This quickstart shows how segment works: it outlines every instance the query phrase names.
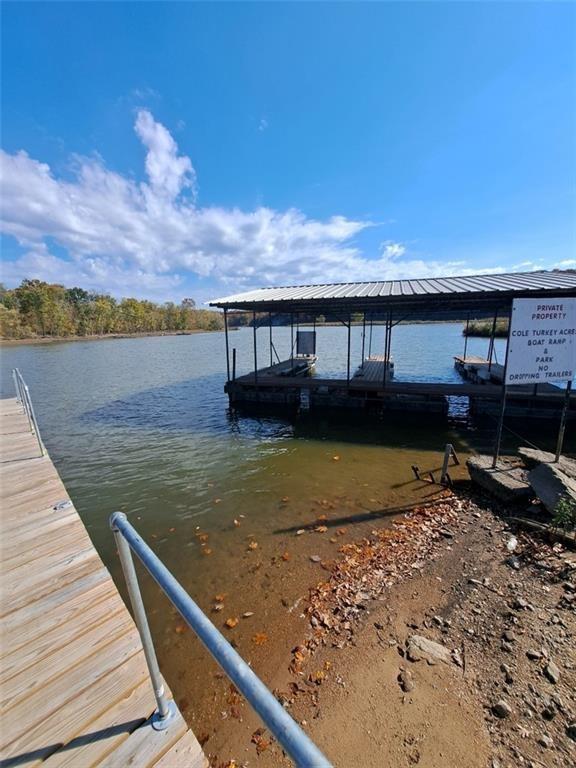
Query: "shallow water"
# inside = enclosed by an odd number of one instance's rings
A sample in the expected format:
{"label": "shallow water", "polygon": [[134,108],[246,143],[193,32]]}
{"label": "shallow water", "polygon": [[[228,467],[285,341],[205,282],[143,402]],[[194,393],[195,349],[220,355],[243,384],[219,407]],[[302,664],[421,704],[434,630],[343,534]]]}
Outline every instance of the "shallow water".
{"label": "shallow water", "polygon": [[[321,566],[309,560],[312,553],[326,559],[335,555],[338,545],[330,540],[340,528],[339,543],[368,533],[375,525],[385,525],[397,508],[438,492],[434,487],[415,481],[411,468],[438,469],[446,441],[453,442],[460,453],[491,444],[492,435],[455,428],[386,426],[336,423],[308,416],[294,423],[277,419],[240,417],[230,413],[223,389],[225,378],[224,338],[222,332],[191,335],[14,346],[2,349],[2,396],[13,395],[9,370],[18,366],[30,386],[44,441],[97,548],[119,584],[123,584],[107,519],[113,510],[123,511],[204,609],[211,610],[216,593],[226,594],[223,612],[210,614],[217,624],[248,611],[255,613],[228,633],[240,650],[264,675],[276,657],[285,652],[300,620],[294,604],[323,574]],[[149,579],[142,579],[163,669],[190,720],[210,729],[219,716],[226,684],[213,681],[215,670]],[[394,330],[392,350],[397,380],[458,381],[452,358],[464,348],[460,324],[402,325]],[[345,376],[346,331],[335,326],[318,329],[318,376]],[[238,350],[238,374],[249,370],[253,360],[251,328],[230,334],[230,344]],[[274,328],[274,341],[281,357],[289,356],[290,328]],[[259,332],[259,365],[268,363],[268,330]],[[295,536],[297,530],[321,518],[328,531]],[[352,360],[360,364],[361,327],[352,329]],[[469,354],[486,354],[488,339],[469,339]],[[371,350],[377,354],[383,347],[383,327],[376,327]],[[273,636],[268,643],[258,647],[251,641],[256,632]],[[497,359],[503,360],[504,342],[496,340]]]}

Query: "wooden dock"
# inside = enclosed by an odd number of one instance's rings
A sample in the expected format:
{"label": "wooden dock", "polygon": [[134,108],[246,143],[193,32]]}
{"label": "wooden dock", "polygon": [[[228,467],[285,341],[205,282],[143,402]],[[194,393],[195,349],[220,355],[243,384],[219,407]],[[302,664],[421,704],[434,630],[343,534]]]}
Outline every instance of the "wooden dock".
{"label": "wooden dock", "polygon": [[502,384],[504,377],[504,366],[494,361],[491,362],[487,359],[477,356],[469,356],[464,357],[459,355],[454,357],[456,370],[466,379],[478,384],[491,383]]}
{"label": "wooden dock", "polygon": [[41,456],[35,436],[30,431],[26,417],[15,398],[0,400],[0,448],[1,552],[0,709],[2,721],[0,732],[0,767],[5,768],[43,764],[47,768],[123,768],[128,765],[137,768],[202,768],[208,764],[200,746],[179,712],[165,731],[154,730],[149,720],[156,707],[139,634],[132,619],[84,527],[49,456]]}
{"label": "wooden dock", "polygon": [[385,375],[387,381],[394,376],[394,364],[391,358],[387,358],[383,355],[372,355],[364,360],[362,364],[356,371],[353,376],[356,381],[361,379],[365,382],[382,383]]}

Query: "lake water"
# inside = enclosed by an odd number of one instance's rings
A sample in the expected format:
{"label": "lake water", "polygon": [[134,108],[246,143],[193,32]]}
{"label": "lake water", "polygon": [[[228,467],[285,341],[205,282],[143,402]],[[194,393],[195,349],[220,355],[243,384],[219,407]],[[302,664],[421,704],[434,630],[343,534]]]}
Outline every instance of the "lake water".
{"label": "lake water", "polygon": [[[13,346],[2,348],[1,396],[13,396],[10,370],[18,366],[30,387],[44,441],[97,548],[122,590],[123,586],[108,518],[113,510],[122,510],[216,624],[251,611],[228,635],[271,685],[275,666],[284,661],[297,633],[305,630],[295,604],[323,574],[320,566],[309,559],[311,554],[334,558],[338,545],[332,541],[336,529],[346,529],[337,541],[348,541],[388,522],[395,508],[437,494],[437,488],[414,480],[412,463],[426,470],[440,467],[444,443],[451,441],[460,453],[490,446],[494,435],[455,427],[408,429],[379,422],[370,427],[342,425],[308,417],[292,423],[277,419],[240,417],[230,413],[223,389],[226,371],[223,333]],[[198,734],[212,734],[221,719],[227,688],[205,654],[148,578],[142,580],[162,667],[180,704]],[[394,329],[392,348],[397,380],[458,381],[452,358],[463,350],[462,326],[458,324],[402,325]],[[318,376],[344,376],[346,369],[346,330],[335,327],[318,328]],[[252,361],[252,329],[231,332],[230,343],[238,351],[238,374],[249,371]],[[290,328],[274,328],[274,341],[281,357],[289,357]],[[325,516],[328,532],[295,536],[295,531]],[[259,364],[268,364],[267,329],[259,330]],[[469,339],[468,353],[486,355],[488,339]],[[361,327],[352,332],[352,360],[360,364]],[[381,352],[384,345],[382,327],[374,327],[372,352]],[[253,643],[255,633],[268,633],[271,641],[261,646]],[[225,595],[223,611],[212,612],[216,594]],[[496,355],[503,362],[504,342],[496,340]]]}

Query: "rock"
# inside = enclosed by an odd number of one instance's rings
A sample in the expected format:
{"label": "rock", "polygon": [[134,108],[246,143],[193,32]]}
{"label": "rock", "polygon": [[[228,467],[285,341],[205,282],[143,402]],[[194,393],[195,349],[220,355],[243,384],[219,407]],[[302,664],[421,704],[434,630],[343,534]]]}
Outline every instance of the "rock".
{"label": "rock", "polygon": [[547,735],[545,734],[538,739],[538,743],[545,748],[553,748],[554,744],[553,740]]}
{"label": "rock", "polygon": [[505,641],[509,642],[514,642],[516,641],[516,637],[514,633],[509,630],[505,630],[507,631],[504,631],[502,636]]}
{"label": "rock", "polygon": [[398,679],[400,686],[404,692],[409,692],[413,690],[415,686],[413,680],[412,675],[410,671],[405,669],[401,669],[399,674]]}
{"label": "rock", "polygon": [[[551,453],[527,447],[519,447],[518,453],[524,461],[527,467],[534,468],[540,464],[555,463],[555,455]],[[576,479],[576,461],[565,456],[561,456],[557,466],[559,467],[562,472],[572,479]]]}
{"label": "rock", "polygon": [[539,660],[542,656],[541,652],[535,649],[528,649],[526,652],[526,656],[531,660]]}
{"label": "rock", "polygon": [[321,562],[321,557],[318,555],[311,555],[310,558],[311,561],[315,563],[317,563]]}
{"label": "rock", "polygon": [[513,676],[511,668],[506,664],[502,663],[500,667],[501,671],[504,673],[505,677],[505,681],[508,685],[513,683]]}
{"label": "rock", "polygon": [[566,733],[569,738],[575,741],[576,741],[576,722],[573,722],[566,726]]}
{"label": "rock", "polygon": [[576,479],[571,478],[559,469],[557,465],[553,464],[540,464],[528,473],[528,478],[531,486],[548,511],[553,514],[560,499],[565,496],[569,497],[576,502]]}
{"label": "rock", "polygon": [[510,705],[505,701],[501,699],[492,706],[492,710],[495,715],[500,718],[506,718],[510,716],[512,712]]}
{"label": "rock", "polygon": [[544,670],[544,673],[548,680],[554,684],[558,684],[560,677],[560,671],[557,665],[553,661],[549,661]]}
{"label": "rock", "polygon": [[526,470],[522,467],[516,466],[501,460],[496,468],[492,468],[492,456],[476,456],[467,460],[468,471],[473,482],[486,490],[500,500],[506,503],[524,502],[533,496],[531,487],[526,478]]}
{"label": "rock", "polygon": [[417,635],[413,635],[408,638],[407,644],[408,650],[407,654],[409,659],[413,661],[412,656],[415,655],[433,662],[439,661],[448,664],[451,662],[451,651],[442,645],[423,636]]}
{"label": "rock", "polygon": [[542,717],[547,720],[550,721],[556,716],[556,710],[554,707],[550,706],[546,706],[542,711]]}
{"label": "rock", "polygon": [[517,609],[518,610],[523,610],[528,608],[529,607],[529,603],[525,599],[521,597],[517,597],[513,602],[513,608]]}

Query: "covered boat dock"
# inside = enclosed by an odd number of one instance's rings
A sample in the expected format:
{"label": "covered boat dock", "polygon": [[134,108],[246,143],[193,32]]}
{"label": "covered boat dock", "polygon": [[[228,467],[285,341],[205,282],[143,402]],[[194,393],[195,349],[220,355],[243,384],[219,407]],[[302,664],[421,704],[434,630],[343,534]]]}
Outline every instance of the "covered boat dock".
{"label": "covered boat dock", "polygon": [[[505,274],[265,288],[216,299],[209,305],[223,309],[225,322],[227,377],[225,388],[232,406],[278,406],[289,410],[332,409],[362,409],[374,413],[415,413],[444,418],[448,415],[448,398],[469,397],[469,411],[472,416],[497,413],[503,394],[505,365],[495,360],[494,343],[498,321],[510,319],[513,300],[517,298],[541,298],[545,301],[576,297],[576,270],[555,270]],[[445,350],[459,374],[459,380],[452,382],[402,380],[402,371],[395,371],[391,351],[394,329],[399,323],[457,321],[463,322],[463,350]],[[562,408],[565,390],[550,383],[507,387],[509,417],[557,418]],[[341,324],[346,332],[346,375],[334,378],[316,375],[315,368],[320,353],[317,349],[317,321]],[[231,314],[238,311],[249,314],[253,333],[253,363],[251,372],[236,376],[236,350],[231,348],[229,330]],[[489,321],[490,329],[486,358],[468,355],[467,325],[474,319]],[[274,328],[280,324],[290,326],[290,355],[284,361],[278,356],[274,342]],[[351,332],[353,325],[361,326],[361,363],[354,369],[351,358]],[[267,333],[269,365],[260,368],[257,341],[259,331]],[[373,349],[372,330],[379,326],[384,328],[383,349]],[[572,395],[568,416],[576,417],[576,398]]]}

